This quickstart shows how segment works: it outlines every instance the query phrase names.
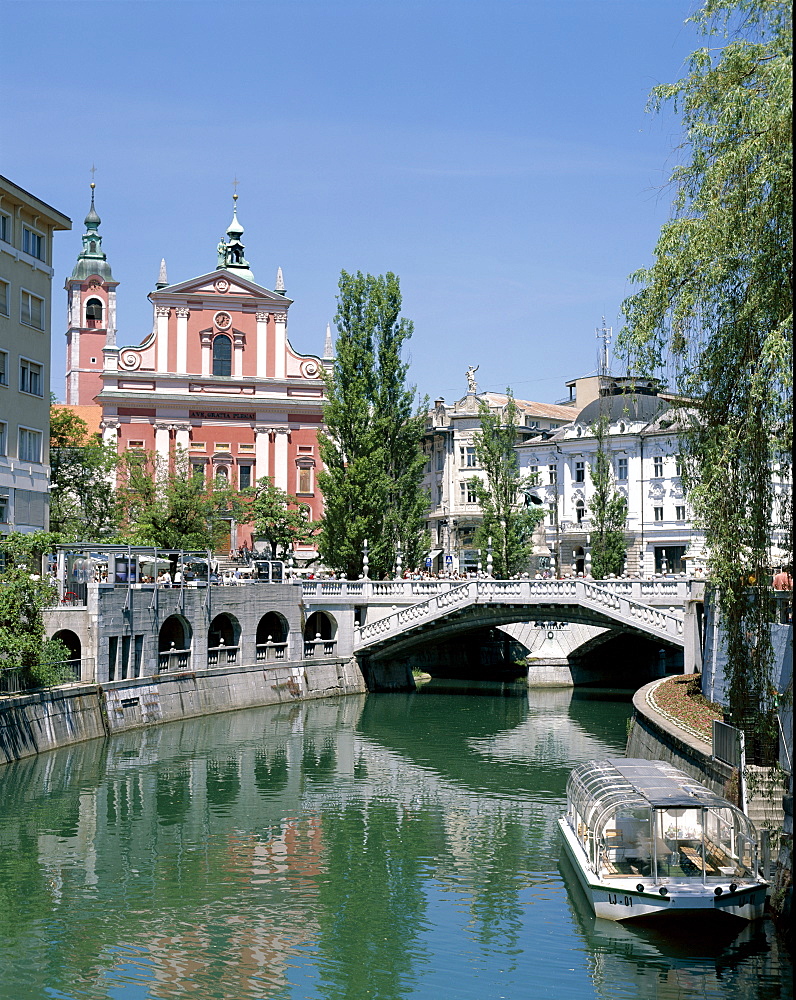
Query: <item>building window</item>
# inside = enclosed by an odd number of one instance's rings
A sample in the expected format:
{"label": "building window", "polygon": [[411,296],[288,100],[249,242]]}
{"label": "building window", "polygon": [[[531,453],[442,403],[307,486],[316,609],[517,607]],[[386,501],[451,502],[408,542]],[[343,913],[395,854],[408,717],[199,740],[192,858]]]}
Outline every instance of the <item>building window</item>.
{"label": "building window", "polygon": [[579,499],[575,506],[576,521],[579,525],[583,522],[585,515],[585,505],[583,501]]}
{"label": "building window", "polygon": [[214,445],[214,452],[219,453],[223,452],[228,453],[231,451],[231,446],[229,442],[216,442]]}
{"label": "building window", "polygon": [[3,422],[0,422],[0,456],[5,456],[7,447],[7,424]]}
{"label": "building window", "polygon": [[130,450],[137,450],[144,451],[144,440],[129,440],[126,447]]}
{"label": "building window", "polygon": [[206,442],[192,441],[190,444],[190,450],[202,451],[206,451]]}
{"label": "building window", "polygon": [[525,423],[526,427],[533,429],[539,429],[540,426],[539,421],[526,416]]}
{"label": "building window", "polygon": [[4,213],[0,213],[0,240],[4,242],[10,242],[11,228],[11,221],[9,216]]}
{"label": "building window", "polygon": [[475,447],[467,446],[460,446],[460,461],[461,467],[474,468],[476,467],[476,451]]}
{"label": "building window", "polygon": [[205,467],[204,463],[191,463],[191,469],[193,478],[198,479],[204,480],[205,476]]}
{"label": "building window", "polygon": [[557,485],[557,465],[552,464],[548,466],[548,477],[549,485]]}
{"label": "building window", "polygon": [[442,503],[443,497],[443,489],[441,485],[437,485],[437,504],[439,507]]}
{"label": "building window", "polygon": [[474,486],[469,482],[462,482],[459,484],[460,488],[460,499],[462,503],[473,504],[478,502],[477,494]]}
{"label": "building window", "polygon": [[238,452],[255,452],[255,447],[253,443],[239,443],[238,446]]}
{"label": "building window", "polygon": [[441,447],[437,450],[436,461],[436,467],[437,471],[442,471],[444,468],[444,452]]}
{"label": "building window", "polygon": [[585,461],[575,461],[575,472],[574,481],[577,483],[581,483],[585,482]]}
{"label": "building window", "polygon": [[22,392],[41,397],[43,395],[42,380],[42,365],[37,363],[23,358],[20,362],[19,389]]}
{"label": "building window", "polygon": [[44,260],[44,240],[43,236],[26,227],[23,227],[23,252],[40,260]]}
{"label": "building window", "polygon": [[653,459],[653,478],[662,478],[664,473],[663,472],[663,456],[655,456]]}
{"label": "building window", "polygon": [[312,494],[313,490],[313,485],[312,468],[298,468],[298,493],[301,495],[305,495]]}
{"label": "building window", "polygon": [[38,463],[41,459],[41,450],[42,434],[38,431],[21,427],[19,428],[18,449],[18,457],[20,461]]}
{"label": "building window", "polygon": [[680,454],[674,456],[675,468],[675,476],[679,477],[682,476],[682,462]]}
{"label": "building window", "polygon": [[8,353],[4,351],[0,351],[0,385],[8,386]]}
{"label": "building window", "polygon": [[213,341],[213,376],[231,376],[232,344],[230,337],[224,334],[218,334]]}
{"label": "building window", "polygon": [[89,328],[96,328],[102,326],[103,312],[103,304],[99,299],[93,298],[86,303],[86,326]]}
{"label": "building window", "polygon": [[0,315],[9,316],[10,312],[10,286],[8,282],[0,280]]}
{"label": "building window", "polygon": [[616,477],[618,481],[626,481],[628,477],[628,458],[618,458],[616,464]]}
{"label": "building window", "polygon": [[0,523],[7,523],[8,519],[8,495],[0,494]]}
{"label": "building window", "polygon": [[252,465],[239,465],[239,490],[247,489],[251,487],[251,475]]}
{"label": "building window", "polygon": [[654,521],[658,522],[662,522],[664,519],[664,510],[662,506],[654,506],[653,509]]}
{"label": "building window", "polygon": [[680,506],[676,506],[676,521],[686,521],[686,509],[684,505]]}
{"label": "building window", "polygon": [[556,504],[550,504],[548,510],[548,524],[552,526],[556,523]]}
{"label": "building window", "polygon": [[538,465],[530,465],[528,469],[528,476],[531,481],[531,485],[538,485],[539,481],[538,474]]}
{"label": "building window", "polygon": [[39,330],[44,330],[44,300],[41,298],[23,290],[20,294],[20,322]]}

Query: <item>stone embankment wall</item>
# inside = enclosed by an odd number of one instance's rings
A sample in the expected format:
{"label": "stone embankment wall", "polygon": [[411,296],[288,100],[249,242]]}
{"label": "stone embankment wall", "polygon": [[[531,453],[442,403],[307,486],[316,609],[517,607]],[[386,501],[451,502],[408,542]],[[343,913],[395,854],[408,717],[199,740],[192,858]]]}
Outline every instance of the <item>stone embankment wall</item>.
{"label": "stone embankment wall", "polygon": [[278,665],[226,668],[151,676],[93,685],[73,685],[0,699],[0,764],[63,746],[132,729],[214,713],[288,702],[364,693],[368,688],[355,659],[329,659],[322,662],[288,662]]}

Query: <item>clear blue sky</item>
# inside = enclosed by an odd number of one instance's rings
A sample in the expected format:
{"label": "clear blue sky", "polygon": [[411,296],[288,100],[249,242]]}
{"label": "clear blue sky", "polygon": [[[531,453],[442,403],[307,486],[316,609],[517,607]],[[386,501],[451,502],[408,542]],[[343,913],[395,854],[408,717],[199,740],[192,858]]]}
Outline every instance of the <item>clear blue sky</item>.
{"label": "clear blue sky", "polygon": [[173,283],[214,269],[215,248],[231,218],[233,177],[239,178],[239,216],[254,277],[271,289],[280,265],[292,305],[288,335],[299,352],[321,353],[327,321],[333,320],[340,269],[400,275],[405,315],[414,321],[410,378],[422,393],[452,401],[466,393],[465,368],[478,364],[478,390],[502,391],[510,384],[518,397],[551,402],[564,396],[564,380],[594,371],[600,317],[616,330],[630,272],[649,262],[672,197],[666,186],[679,138],[678,119],[644,112],[651,87],[683,77],[687,57],[702,41],[686,20],[697,0],[293,0],[250,2],[7,2],[2,2],[3,39],[0,172],[73,218],[74,229],[56,236],[53,326],[53,390],[63,399],[65,292],[61,289],[78,252],[89,200],[90,167],[96,163],[96,202],[106,249],[119,287],[119,344],[138,344],[151,328],[150,292],[163,256]]}

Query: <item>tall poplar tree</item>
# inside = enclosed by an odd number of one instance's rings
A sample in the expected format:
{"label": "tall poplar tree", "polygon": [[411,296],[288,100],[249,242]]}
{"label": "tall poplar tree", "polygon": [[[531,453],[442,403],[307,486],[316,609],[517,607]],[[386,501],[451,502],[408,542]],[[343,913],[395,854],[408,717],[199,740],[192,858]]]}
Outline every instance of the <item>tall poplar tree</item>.
{"label": "tall poplar tree", "polygon": [[627,500],[615,490],[612,476],[610,459],[606,445],[608,430],[608,417],[604,415],[591,427],[597,442],[595,462],[591,475],[594,489],[590,502],[592,528],[591,533],[592,574],[595,579],[603,579],[610,574],[621,575],[626,553],[624,529],[627,517]]}
{"label": "tall poplar tree", "polygon": [[493,413],[483,400],[479,400],[479,415],[482,429],[474,436],[477,459],[486,476],[485,480],[475,477],[470,482],[476,494],[483,515],[475,536],[475,544],[485,552],[491,544],[493,559],[493,575],[499,578],[507,578],[528,570],[532,547],[533,528],[545,517],[543,511],[525,506],[523,491],[535,484],[520,476],[518,458],[515,450],[518,439],[517,415],[518,411],[511,389],[507,389],[507,403],[501,412]]}
{"label": "tall poplar tree", "polygon": [[643,287],[623,304],[626,326],[620,340],[642,373],[669,368],[679,390],[692,400],[695,417],[681,439],[685,485],[696,520],[704,529],[710,560],[709,568],[726,631],[730,713],[734,723],[772,726],[770,692],[773,679],[770,594],[771,548],[783,546],[792,553],[791,453],[793,416],[792,375],[792,3],[788,0],[708,0],[691,19],[709,43],[692,55],[689,74],[677,83],[653,90],[651,108],[671,101],[683,117],[682,161],[671,177],[676,194],[672,219],[661,230],[653,264],[632,276]]}
{"label": "tall poplar tree", "polygon": [[402,360],[402,346],[412,336],[413,323],[399,316],[402,302],[398,277],[391,273],[378,277],[341,271],[336,322],[338,333],[335,362],[326,379],[327,401],[324,408],[325,433],[318,436],[324,469],[317,478],[324,497],[325,510],[317,546],[325,564],[353,579],[362,573],[364,540],[368,542],[370,576],[381,576],[393,571],[399,541],[405,566],[417,565],[427,544],[423,525],[429,501],[421,485],[425,460],[420,447],[425,421],[425,406],[414,407],[415,389],[405,384],[409,365]]}

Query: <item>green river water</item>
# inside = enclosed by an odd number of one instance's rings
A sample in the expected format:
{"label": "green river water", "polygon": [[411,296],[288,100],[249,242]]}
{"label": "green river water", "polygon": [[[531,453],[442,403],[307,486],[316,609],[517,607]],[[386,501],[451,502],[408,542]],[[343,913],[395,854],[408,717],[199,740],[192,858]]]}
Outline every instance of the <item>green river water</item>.
{"label": "green river water", "polygon": [[257,709],[168,725],[86,743],[0,768],[0,999],[5,1000],[367,1000],[519,1000],[523,998],[660,998],[666,1000],[792,997],[791,965],[768,924],[720,936],[709,926],[673,936],[595,920],[562,860],[557,827],[569,769],[580,760],[623,753],[631,704],[615,695],[433,682],[417,694],[358,697]]}

